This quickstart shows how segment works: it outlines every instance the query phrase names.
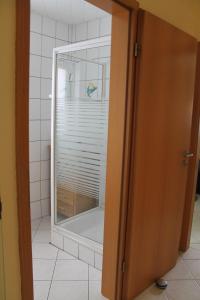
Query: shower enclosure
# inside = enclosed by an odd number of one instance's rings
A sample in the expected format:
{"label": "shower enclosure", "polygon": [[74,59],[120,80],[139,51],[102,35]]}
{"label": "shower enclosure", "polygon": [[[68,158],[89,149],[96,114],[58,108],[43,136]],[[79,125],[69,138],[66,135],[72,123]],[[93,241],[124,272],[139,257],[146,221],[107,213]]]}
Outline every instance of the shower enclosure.
{"label": "shower enclosure", "polygon": [[52,131],[51,170],[52,192],[51,190],[52,213],[52,242],[61,248],[74,255],[81,258],[81,249],[85,251],[90,251],[94,257],[91,264],[95,266],[95,255],[102,255],[104,213],[105,195],[108,121],[109,99],[110,55],[110,38],[107,37],[78,43],[54,49],[53,66]]}

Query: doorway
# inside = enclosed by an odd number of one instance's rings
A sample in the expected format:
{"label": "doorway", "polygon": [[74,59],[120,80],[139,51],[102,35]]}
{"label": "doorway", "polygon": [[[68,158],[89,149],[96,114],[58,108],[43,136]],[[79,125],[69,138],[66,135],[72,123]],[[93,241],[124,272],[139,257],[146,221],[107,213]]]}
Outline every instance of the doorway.
{"label": "doorway", "polygon": [[30,198],[32,227],[33,261],[34,299],[64,299],[66,293],[72,299],[105,299],[101,294],[101,278],[103,247],[103,234],[105,195],[105,187],[107,152],[107,138],[108,132],[111,40],[111,32],[112,16],[83,0],[63,2],[58,5],[57,1],[52,1],[46,6],[44,1],[31,0],[30,52],[30,85],[29,108],[30,185]]}

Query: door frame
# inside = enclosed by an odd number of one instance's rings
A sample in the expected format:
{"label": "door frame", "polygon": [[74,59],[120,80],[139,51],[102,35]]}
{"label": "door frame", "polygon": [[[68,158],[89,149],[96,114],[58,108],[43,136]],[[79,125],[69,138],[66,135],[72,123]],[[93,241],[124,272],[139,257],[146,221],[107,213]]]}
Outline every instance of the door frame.
{"label": "door frame", "polygon": [[[122,281],[123,272],[122,267],[124,256],[124,251],[129,180],[130,174],[130,163],[132,127],[134,116],[133,86],[132,84],[135,72],[135,65],[134,50],[138,4],[135,0],[89,0],[87,1],[113,15],[112,30],[112,46],[110,98],[115,100],[110,102],[110,115],[108,153],[108,171],[107,178],[106,197],[110,199],[106,202],[105,215],[105,234],[104,241],[105,247],[103,264],[104,268],[103,277],[103,285],[102,290],[104,295],[111,300],[117,300],[121,299]],[[29,77],[29,50],[30,28],[30,0],[16,0],[16,86],[15,95],[16,157],[17,197],[18,213],[19,235],[19,245],[22,300],[33,300],[32,250],[31,245],[31,225],[29,191]]]}
{"label": "door frame", "polygon": [[188,176],[186,189],[185,202],[184,212],[183,216],[182,229],[180,243],[180,250],[184,252],[189,248],[192,228],[193,217],[195,201],[196,185],[197,181],[198,169],[199,158],[200,146],[200,84],[199,86],[200,78],[200,43],[198,43],[196,74],[195,86],[194,101],[192,123],[191,135],[190,150],[194,155],[189,164],[188,169]]}

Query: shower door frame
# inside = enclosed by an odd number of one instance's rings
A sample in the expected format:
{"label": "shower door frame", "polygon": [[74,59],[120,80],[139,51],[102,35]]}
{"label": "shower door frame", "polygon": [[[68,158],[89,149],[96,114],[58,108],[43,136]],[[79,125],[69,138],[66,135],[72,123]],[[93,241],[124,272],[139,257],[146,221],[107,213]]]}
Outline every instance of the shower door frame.
{"label": "shower door frame", "polygon": [[[109,128],[110,149],[108,149],[108,156],[110,152],[109,167],[109,174],[107,180],[107,185],[106,192],[110,197],[105,209],[107,222],[104,233],[104,260],[103,265],[104,271],[102,292],[110,299],[121,300],[122,294],[122,282],[123,272],[122,265],[124,254],[125,237],[129,179],[130,169],[131,135],[133,130],[134,108],[134,90],[135,62],[134,52],[136,37],[136,30],[137,14],[139,6],[137,0],[86,0],[99,8],[113,15],[112,28],[111,80],[111,94],[115,99],[115,105],[110,105],[112,108],[112,128]],[[32,263],[31,230],[30,204],[29,185],[29,114],[29,54],[30,32],[30,0],[16,0],[16,53],[15,60],[16,64],[15,79],[16,88],[15,93],[15,123],[16,129],[15,133],[16,147],[16,180],[19,234],[19,250],[21,285],[21,294],[22,300],[33,300],[33,280]],[[116,212],[115,219],[112,219],[112,212]],[[115,178],[111,185],[111,179],[113,174]],[[115,152],[111,152],[113,145]],[[112,231],[112,239],[109,238]],[[115,146],[117,141],[117,149]]]}
{"label": "shower door frame", "polygon": [[[111,36],[106,36],[102,37],[80,42],[75,43],[59,47],[53,48],[53,59],[52,82],[52,99],[51,128],[51,184],[51,216],[54,216],[51,219],[51,226],[54,227],[59,228],[62,223],[66,222],[71,219],[71,217],[64,220],[56,224],[57,204],[56,188],[55,171],[55,150],[56,144],[55,140],[56,138],[55,134],[56,112],[55,108],[56,102],[56,85],[57,79],[56,75],[57,71],[57,54],[68,53],[84,50],[96,48],[106,46],[111,46]],[[90,210],[88,210],[82,213],[86,213]],[[81,215],[78,214],[74,216]],[[108,116],[109,119],[109,113]]]}

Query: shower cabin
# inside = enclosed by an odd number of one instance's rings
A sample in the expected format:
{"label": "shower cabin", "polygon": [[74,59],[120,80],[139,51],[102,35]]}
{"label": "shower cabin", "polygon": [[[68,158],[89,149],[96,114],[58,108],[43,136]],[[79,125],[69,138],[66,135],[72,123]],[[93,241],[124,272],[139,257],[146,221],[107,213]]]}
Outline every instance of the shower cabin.
{"label": "shower cabin", "polygon": [[52,243],[63,250],[97,268],[101,269],[102,265],[103,237],[106,173],[107,145],[109,102],[110,57],[111,41],[109,37],[104,37],[96,39],[72,44],[54,49],[53,58],[52,116],[52,137],[51,160],[51,205],[52,227]]}

